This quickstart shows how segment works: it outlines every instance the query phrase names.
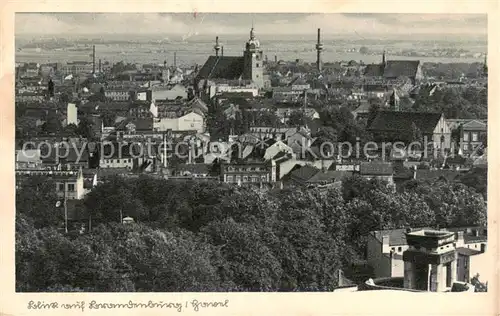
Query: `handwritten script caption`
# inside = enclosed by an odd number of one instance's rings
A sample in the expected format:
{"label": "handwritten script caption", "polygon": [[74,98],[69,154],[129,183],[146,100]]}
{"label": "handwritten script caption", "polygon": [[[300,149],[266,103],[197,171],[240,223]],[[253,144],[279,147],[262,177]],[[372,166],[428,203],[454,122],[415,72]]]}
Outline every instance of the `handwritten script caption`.
{"label": "handwritten script caption", "polygon": [[229,300],[219,301],[199,301],[195,299],[190,301],[178,302],[151,301],[143,302],[130,300],[126,303],[122,303],[100,302],[93,300],[87,303],[84,301],[77,301],[71,304],[67,303],[50,302],[40,301],[29,301],[27,305],[27,310],[54,310],[58,309],[67,310],[79,310],[83,312],[87,309],[92,310],[121,309],[173,309],[179,312],[190,309],[197,312],[204,309],[225,308],[229,308]]}

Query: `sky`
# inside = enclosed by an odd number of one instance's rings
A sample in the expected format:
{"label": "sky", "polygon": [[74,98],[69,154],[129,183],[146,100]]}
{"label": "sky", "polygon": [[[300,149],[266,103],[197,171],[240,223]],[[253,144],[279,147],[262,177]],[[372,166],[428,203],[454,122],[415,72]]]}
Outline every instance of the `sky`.
{"label": "sky", "polygon": [[17,13],[15,19],[15,29],[16,35],[34,35],[107,34],[174,34],[179,35],[196,33],[200,35],[248,34],[250,28],[254,25],[256,34],[269,35],[282,35],[295,34],[300,35],[315,34],[317,29],[321,27],[323,35],[352,34],[389,34],[400,35],[423,34],[487,35],[487,14],[374,14],[364,13],[356,14],[352,13],[340,14],[292,14],[278,13],[254,14],[200,13],[196,14],[190,13]]}

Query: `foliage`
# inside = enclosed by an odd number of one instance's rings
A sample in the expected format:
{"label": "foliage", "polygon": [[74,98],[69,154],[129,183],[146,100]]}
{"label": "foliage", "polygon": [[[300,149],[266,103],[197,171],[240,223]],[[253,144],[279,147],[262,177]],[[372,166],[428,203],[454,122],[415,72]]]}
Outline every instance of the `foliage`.
{"label": "foliage", "polygon": [[[208,182],[177,182],[143,176],[133,179],[113,176],[92,190],[85,198],[85,205],[94,220],[92,233],[72,236],[61,233],[55,229],[62,220],[54,207],[55,197],[50,198],[50,185],[41,179],[27,183],[18,190],[16,226],[16,287],[18,291],[219,291],[307,291],[330,290],[337,285],[338,270],[363,256],[368,233],[373,230],[410,226],[459,226],[485,224],[486,210],[482,197],[472,189],[460,183],[411,181],[400,192],[396,192],[384,182],[354,176],[345,180],[342,190],[334,188],[291,188],[275,191],[267,191]],[[121,216],[132,216],[137,223],[128,225],[119,224]]]}
{"label": "foliage", "polygon": [[411,110],[423,112],[434,112],[443,113],[447,119],[454,119],[458,118],[463,119],[483,119],[487,118],[488,109],[487,102],[487,88],[480,88],[472,86],[465,89],[451,88],[438,89],[431,95],[428,89],[421,89],[419,93],[416,97],[413,106]]}

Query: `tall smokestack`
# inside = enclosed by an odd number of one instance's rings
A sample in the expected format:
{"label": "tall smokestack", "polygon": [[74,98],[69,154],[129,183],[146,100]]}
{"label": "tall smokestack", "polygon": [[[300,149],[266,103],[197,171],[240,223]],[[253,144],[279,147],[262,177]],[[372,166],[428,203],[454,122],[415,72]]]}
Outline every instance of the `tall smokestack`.
{"label": "tall smokestack", "polygon": [[221,49],[221,56],[223,56],[224,52],[224,46],[222,46]]}
{"label": "tall smokestack", "polygon": [[174,67],[176,67],[176,52],[174,52]]}
{"label": "tall smokestack", "polygon": [[216,56],[220,55],[219,54],[219,50],[221,50],[221,47],[219,43],[219,38],[220,37],[216,36],[216,42],[214,46]]}
{"label": "tall smokestack", "polygon": [[98,70],[99,68],[99,73],[103,72],[102,71],[101,64],[101,59],[99,59],[99,66]]}
{"label": "tall smokestack", "polygon": [[277,63],[278,62],[277,55],[274,56],[275,63]]}
{"label": "tall smokestack", "polygon": [[93,45],[93,51],[92,56],[93,60],[92,61],[93,65],[93,69],[92,73],[95,73],[95,45]]}
{"label": "tall smokestack", "polygon": [[317,42],[316,46],[317,54],[317,69],[320,73],[322,69],[322,67],[321,62],[322,64],[321,57],[321,51],[323,50],[323,46],[321,42],[321,36],[320,32],[321,32],[320,28],[318,28],[317,33]]}

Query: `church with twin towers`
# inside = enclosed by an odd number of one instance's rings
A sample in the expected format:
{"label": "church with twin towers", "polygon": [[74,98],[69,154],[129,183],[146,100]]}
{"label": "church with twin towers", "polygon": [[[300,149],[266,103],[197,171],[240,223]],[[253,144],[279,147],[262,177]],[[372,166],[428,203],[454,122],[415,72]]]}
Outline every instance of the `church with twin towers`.
{"label": "church with twin towers", "polygon": [[[195,86],[199,90],[206,86],[223,82],[230,82],[237,81],[243,84],[251,84],[260,89],[265,88],[264,65],[264,55],[259,42],[255,34],[253,26],[250,31],[250,35],[243,52],[243,56],[225,56],[223,47],[219,42],[219,38],[217,35],[214,47],[215,55],[210,56],[199,71],[195,80]],[[320,29],[318,27],[317,36],[317,43],[315,47],[317,52],[317,58],[316,63],[318,72],[322,72],[322,62],[321,57],[323,46],[321,39]]]}

